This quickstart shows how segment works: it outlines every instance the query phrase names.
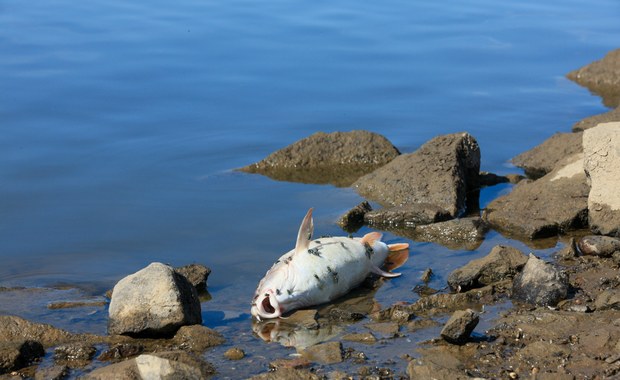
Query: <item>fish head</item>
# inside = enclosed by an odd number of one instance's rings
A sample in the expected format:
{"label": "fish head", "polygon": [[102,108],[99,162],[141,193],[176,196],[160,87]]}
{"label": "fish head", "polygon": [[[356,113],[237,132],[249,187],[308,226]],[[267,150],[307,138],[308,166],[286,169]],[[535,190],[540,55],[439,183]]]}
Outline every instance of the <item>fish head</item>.
{"label": "fish head", "polygon": [[252,316],[259,320],[266,319],[271,319],[280,317],[284,313],[284,308],[280,304],[277,299],[275,290],[271,288],[260,289],[256,294],[251,309]]}
{"label": "fish head", "polygon": [[251,312],[252,316],[259,320],[277,318],[290,309],[291,293],[293,293],[286,290],[292,288],[294,279],[290,267],[282,261],[270,269],[259,284],[254,295],[252,303]]}

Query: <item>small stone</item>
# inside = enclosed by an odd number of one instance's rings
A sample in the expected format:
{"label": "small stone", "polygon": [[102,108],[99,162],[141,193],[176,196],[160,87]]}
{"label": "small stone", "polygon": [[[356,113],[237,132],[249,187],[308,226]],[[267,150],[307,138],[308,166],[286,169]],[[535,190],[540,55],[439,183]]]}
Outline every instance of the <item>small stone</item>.
{"label": "small stone", "polygon": [[343,340],[347,341],[363,343],[372,344],[376,343],[377,340],[373,334],[369,333],[351,333],[353,334],[348,334],[342,337]]}
{"label": "small stone", "polygon": [[99,355],[98,360],[103,361],[114,361],[127,358],[132,356],[136,356],[140,354],[144,351],[144,346],[138,344],[123,343],[119,344],[116,344],[112,346],[107,350],[103,352]]}
{"label": "small stone", "polygon": [[540,306],[554,306],[567,297],[569,284],[568,275],[551,265],[544,262],[532,254],[530,254],[528,260],[521,273],[514,277],[512,299]]}
{"label": "small stone", "polygon": [[422,274],[420,278],[421,281],[425,283],[428,283],[431,279],[433,275],[433,272],[431,268],[427,268]]}
{"label": "small stone", "polygon": [[281,369],[286,368],[300,369],[309,367],[311,364],[311,362],[304,358],[296,358],[292,359],[278,359],[269,363],[269,368],[276,371]]}
{"label": "small stone", "polygon": [[366,316],[364,314],[345,309],[339,308],[332,308],[328,314],[328,318],[333,321],[357,321],[362,319]]}
{"label": "small stone", "polygon": [[466,343],[479,321],[479,317],[477,313],[470,309],[454,312],[450,319],[446,323],[440,334],[447,342],[455,344],[461,344]]}
{"label": "small stone", "polygon": [[60,361],[86,361],[92,359],[96,353],[96,349],[92,345],[81,343],[73,343],[57,346],[54,350],[54,359]]}
{"label": "small stone", "polygon": [[577,247],[583,255],[594,255],[602,257],[611,257],[615,253],[620,251],[620,239],[607,236],[592,235],[581,238],[577,244]]}
{"label": "small stone", "polygon": [[224,354],[225,357],[229,360],[240,360],[244,358],[245,357],[245,353],[242,349],[235,347],[228,349]]}
{"label": "small stone", "polygon": [[305,349],[301,351],[302,357],[313,362],[317,362],[323,364],[331,364],[343,362],[342,345],[340,342],[329,342],[312,346]]}

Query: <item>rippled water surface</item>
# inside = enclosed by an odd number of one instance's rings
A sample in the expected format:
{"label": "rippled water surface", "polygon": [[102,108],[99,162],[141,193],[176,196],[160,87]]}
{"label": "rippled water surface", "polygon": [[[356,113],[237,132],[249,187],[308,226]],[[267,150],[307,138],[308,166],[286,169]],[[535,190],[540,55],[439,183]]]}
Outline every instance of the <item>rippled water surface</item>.
{"label": "rippled water surface", "polygon": [[[411,152],[435,135],[467,130],[478,139],[482,153],[482,169],[500,174],[520,172],[508,164],[509,159],[587,116],[606,111],[598,98],[564,78],[564,74],[594,60],[620,45],[620,3],[614,0],[450,1],[225,1],[31,1],[0,1],[0,286],[55,288],[52,298],[66,285],[83,290],[85,296],[100,295],[119,279],[156,260],[178,266],[197,261],[213,269],[208,285],[213,299],[202,304],[205,325],[247,333],[247,343],[258,344],[249,326],[248,303],[258,281],[277,256],[292,248],[299,223],[307,209],[314,206],[316,234],[343,234],[333,221],[361,200],[351,189],[283,182],[233,171],[314,132],[365,129],[386,135],[402,152]],[[472,258],[486,254],[494,244],[507,243],[528,251],[532,249],[494,233],[475,251],[455,251],[433,244],[412,242],[412,257],[402,270],[404,277],[387,282],[374,296],[381,304],[417,297],[410,291],[424,269],[431,266],[437,274],[431,285],[443,287],[447,273]],[[105,332],[105,310],[74,311],[70,319],[46,310],[40,295],[21,302],[2,296],[0,313],[15,313],[70,329]],[[509,188],[501,185],[482,192],[482,205]],[[387,241],[407,240],[387,233]]]}

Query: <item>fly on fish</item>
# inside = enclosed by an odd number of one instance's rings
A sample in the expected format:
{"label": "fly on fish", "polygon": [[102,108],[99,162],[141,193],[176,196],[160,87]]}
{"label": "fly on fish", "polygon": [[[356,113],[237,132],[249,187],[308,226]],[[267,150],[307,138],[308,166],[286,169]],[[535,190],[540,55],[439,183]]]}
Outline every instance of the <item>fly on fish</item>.
{"label": "fly on fish", "polygon": [[[279,258],[259,283],[252,301],[251,313],[257,320],[276,318],[287,312],[304,307],[329,302],[347,293],[358,285],[371,273],[386,277],[398,277],[399,273],[387,272],[402,265],[408,259],[408,244],[404,243],[387,245],[381,241],[382,234],[373,231],[360,238],[338,237],[329,237],[312,240],[313,224],[311,208],[302,221],[298,234],[295,248]],[[385,263],[387,271],[380,269]]]}

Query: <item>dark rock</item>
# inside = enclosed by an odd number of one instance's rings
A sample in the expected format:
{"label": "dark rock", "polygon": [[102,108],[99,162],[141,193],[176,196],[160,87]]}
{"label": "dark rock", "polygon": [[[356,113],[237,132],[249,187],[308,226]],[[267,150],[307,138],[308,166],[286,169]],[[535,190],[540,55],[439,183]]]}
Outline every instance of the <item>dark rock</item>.
{"label": "dark rock", "polygon": [[581,68],[567,74],[568,78],[587,88],[591,91],[602,97],[605,105],[609,107],[617,107],[620,103],[620,49],[609,52],[603,59],[591,63]]}
{"label": "dark rock", "polygon": [[581,131],[591,128],[596,127],[598,124],[612,122],[620,122],[620,107],[617,107],[608,112],[592,116],[585,118],[578,122],[573,125],[572,129],[574,132]]}
{"label": "dark rock", "polygon": [[463,344],[467,342],[471,334],[479,321],[479,317],[477,313],[470,309],[465,310],[461,310],[454,312],[450,318],[446,323],[440,333],[443,338],[450,343],[457,344]]}
{"label": "dark rock", "polygon": [[33,340],[39,342],[45,347],[49,347],[68,342],[84,339],[88,335],[80,334],[73,334],[46,324],[40,324],[31,322],[16,316],[0,316],[0,343],[7,342],[16,342],[26,340]]}
{"label": "dark rock", "polygon": [[495,282],[514,277],[523,267],[528,259],[521,251],[512,247],[499,245],[494,247],[488,255],[479,259],[472,260],[464,266],[453,271],[448,277],[447,282],[451,289],[457,291],[463,291],[491,284]]}
{"label": "dark rock", "polygon": [[399,324],[404,324],[414,318],[414,313],[410,309],[408,305],[394,305],[390,307],[382,310],[375,313],[371,314],[371,318],[376,321],[391,321],[395,322]]}
{"label": "dark rock", "polygon": [[109,308],[109,317],[108,330],[109,334],[124,334],[147,337],[171,336],[183,325],[199,324],[202,322],[200,304],[197,291],[184,276],[178,274],[169,266],[159,263],[153,263],[145,268],[119,281],[114,288]]}
{"label": "dark rock", "polygon": [[483,171],[479,173],[479,179],[480,185],[481,187],[485,187],[494,186],[501,183],[505,183],[510,182],[509,178],[492,173]]}
{"label": "dark rock", "polygon": [[351,333],[353,334],[348,334],[342,337],[343,340],[348,341],[362,343],[372,344],[376,343],[377,339],[376,338],[373,334],[369,333]]}
{"label": "dark rock", "polygon": [[478,196],[473,194],[479,187],[480,150],[477,142],[472,136],[466,133],[456,133],[448,135],[439,136],[426,143],[414,153],[399,156],[386,165],[359,179],[353,185],[362,196],[378,202],[385,207],[402,206],[410,206],[422,203],[430,204],[439,209],[446,210],[451,217],[459,217],[467,210],[469,205],[477,206]]}
{"label": "dark rock", "polygon": [[53,365],[55,366],[41,368],[41,367],[37,368],[35,375],[35,380],[61,380],[66,378],[69,374],[69,368],[64,365]]}
{"label": "dark rock", "polygon": [[620,177],[617,172],[620,165],[620,122],[602,124],[583,132],[584,160],[584,167],[591,185],[587,203],[589,224],[592,231],[598,234],[620,237],[620,189]]}
{"label": "dark rock", "polygon": [[173,340],[182,348],[186,348],[197,353],[202,353],[207,349],[224,343],[224,338],[216,331],[201,325],[193,325],[189,326],[184,326],[179,329],[175,335]]}
{"label": "dark rock", "polygon": [[178,273],[185,277],[198,291],[205,290],[207,287],[207,283],[208,277],[211,273],[211,269],[203,265],[194,263],[173,269]]}
{"label": "dark rock", "polygon": [[107,350],[101,353],[98,358],[99,361],[117,361],[131,357],[139,355],[144,352],[144,347],[142,344],[126,343],[118,343],[113,345]]}
{"label": "dark rock", "polygon": [[378,134],[365,131],[327,133],[319,132],[307,137],[271,154],[263,160],[239,169],[245,172],[262,174],[278,180],[308,183],[331,183],[338,186],[348,186],[358,178],[391,161],[401,153],[384,137]]}
{"label": "dark rock", "polygon": [[567,274],[538,258],[532,254],[530,254],[527,262],[522,271],[514,278],[512,299],[519,301],[540,306],[554,306],[560,301],[566,298],[568,293],[569,283]]}
{"label": "dark rock", "polygon": [[511,193],[500,197],[489,203],[483,215],[484,219],[494,228],[510,236],[527,239],[537,239],[556,235],[587,226],[588,211],[587,198],[590,188],[587,182],[582,166],[582,157],[577,155],[568,159],[565,165],[559,165],[555,170],[536,181],[523,181],[514,187]]}
{"label": "dark rock", "polygon": [[4,342],[0,343],[0,375],[15,370],[20,369],[29,365],[34,361],[43,356],[45,353],[43,346],[40,342],[31,340],[21,340],[23,341],[9,342]]}
{"label": "dark rock", "polygon": [[270,370],[277,371],[283,369],[300,369],[309,367],[312,363],[306,359],[302,358],[296,358],[292,359],[278,359],[273,361],[269,363]]}
{"label": "dark rock", "polygon": [[229,360],[240,360],[244,358],[245,356],[245,352],[241,349],[237,347],[234,347],[229,349],[224,353],[224,357],[228,359]]}
{"label": "dark rock", "polygon": [[489,228],[486,222],[479,217],[466,217],[425,225],[419,225],[407,236],[413,240],[436,243],[452,249],[465,249],[472,250],[477,248],[483,240]]}
{"label": "dark rock", "polygon": [[328,314],[328,319],[335,321],[347,321],[345,322],[357,321],[362,319],[366,316],[362,313],[357,312],[341,308],[331,308]]}
{"label": "dark rock", "polygon": [[437,289],[429,287],[428,285],[424,285],[418,284],[411,290],[413,291],[422,297],[424,297],[435,294],[439,292]]}
{"label": "dark rock", "polygon": [[372,208],[368,201],[363,201],[355,207],[343,215],[336,223],[344,230],[348,232],[355,232],[364,225],[364,217],[367,212],[372,211]]}
{"label": "dark rock", "polygon": [[612,237],[595,235],[589,235],[581,238],[577,244],[579,251],[584,255],[593,255],[603,257],[611,257],[616,252],[620,252],[620,239]]}
{"label": "dark rock", "polygon": [[403,227],[414,227],[418,225],[428,224],[447,220],[451,218],[450,214],[445,210],[435,205],[424,203],[411,204],[413,205],[390,207],[368,212],[364,215],[364,222],[369,225],[374,226]]}
{"label": "dark rock", "polygon": [[559,162],[575,154],[582,152],[582,133],[556,133],[541,144],[528,151],[520,154],[512,159],[513,164],[518,167],[523,168],[527,176],[534,179],[539,178],[547,174],[553,170]]}
{"label": "dark rock", "polygon": [[71,343],[58,346],[54,349],[54,359],[57,361],[87,361],[93,358],[96,352],[95,347],[89,344],[83,343]]}
{"label": "dark rock", "polygon": [[425,269],[420,278],[421,281],[425,283],[428,283],[431,279],[433,275],[433,272],[431,268],[426,268],[428,269]]}
{"label": "dark rock", "polygon": [[435,314],[458,310],[484,301],[487,303],[493,302],[495,298],[501,296],[503,293],[501,288],[506,286],[505,282],[474,289],[463,293],[454,293],[450,294],[442,293],[423,297],[412,304],[408,306],[409,310],[414,313]]}
{"label": "dark rock", "polygon": [[310,361],[315,362],[322,364],[331,364],[343,362],[342,345],[340,342],[329,342],[315,345],[307,348],[301,351],[302,357]]}
{"label": "dark rock", "polygon": [[607,289],[599,294],[596,299],[594,305],[597,311],[608,310],[610,309],[615,310],[620,310],[620,290],[616,289]]}
{"label": "dark rock", "polygon": [[215,370],[212,365],[193,355],[182,351],[167,351],[154,354],[143,354],[135,358],[97,369],[85,375],[82,379],[94,380],[99,379],[104,380],[112,378],[119,379],[202,379],[214,374]]}

